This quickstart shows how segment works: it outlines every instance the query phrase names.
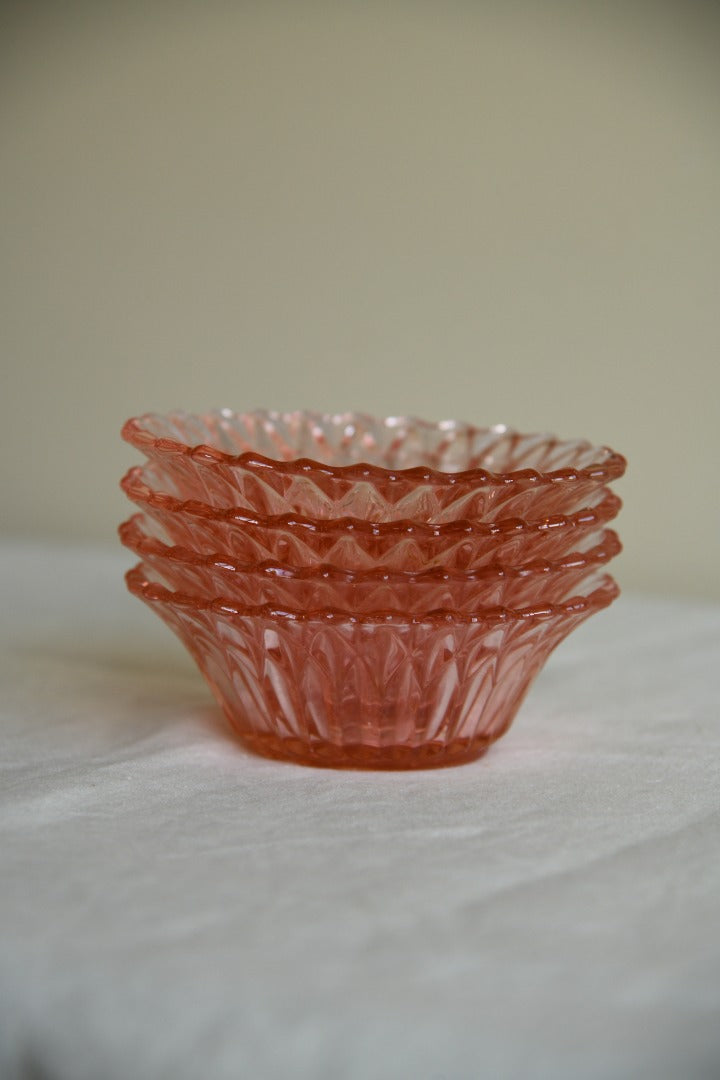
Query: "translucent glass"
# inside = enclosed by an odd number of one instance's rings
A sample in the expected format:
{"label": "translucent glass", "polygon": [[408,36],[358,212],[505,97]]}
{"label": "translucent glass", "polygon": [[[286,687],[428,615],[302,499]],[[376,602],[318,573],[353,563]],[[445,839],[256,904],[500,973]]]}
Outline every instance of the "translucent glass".
{"label": "translucent glass", "polygon": [[603,568],[622,549],[616,533],[607,530],[598,544],[586,553],[574,553],[555,561],[540,559],[517,565],[498,562],[474,571],[433,569],[410,573],[378,566],[366,571],[342,570],[329,565],[301,569],[282,562],[265,561],[244,563],[223,552],[205,553],[165,544],[146,533],[141,514],[120,526],[121,541],[144,561],[154,579],[171,590],[186,591],[210,598],[220,596],[244,606],[261,606],[267,604],[306,611],[320,608],[345,609],[359,614],[386,611],[420,614],[442,608],[471,613],[486,605],[523,606],[537,601],[558,602],[591,593],[602,580]]}
{"label": "translucent glass", "polygon": [[533,680],[552,650],[580,623],[612,602],[619,590],[609,577],[588,596],[559,604],[538,603],[523,609],[489,608],[474,616],[451,612],[425,616],[364,616],[319,610],[307,613],[263,607],[251,608],[169,591],[155,583],[142,565],[127,573],[128,587],[162,617],[189,649],[235,730],[250,747],[263,754],[307,763],[343,767],[414,768],[457,763],[477,757],[507,730]]}
{"label": "translucent glass", "polygon": [[502,516],[491,522],[463,519],[435,526],[408,520],[375,524],[361,519],[318,520],[288,513],[265,517],[231,507],[221,511],[197,500],[184,501],[165,491],[155,490],[160,481],[153,465],[131,469],[120,484],[127,495],[146,513],[145,529],[158,539],[204,553],[221,551],[244,563],[271,560],[285,562],[300,567],[328,564],[347,570],[369,570],[381,565],[392,571],[419,571],[433,568],[473,570],[497,561],[516,564],[534,559],[559,559],[573,552],[586,552],[602,541],[603,527],[617,515],[622,505],[619,498],[602,488],[602,497],[595,507],[584,507],[568,515],[541,512],[536,520]]}
{"label": "translucent glass", "polygon": [[161,486],[180,499],[199,499],[214,507],[241,506],[260,515],[295,513],[321,519],[349,516],[380,522],[408,519],[416,522],[445,523],[461,517],[490,521],[499,515],[528,517],[571,513],[602,500],[604,485],[622,475],[626,461],[607,447],[596,447],[584,440],[561,440],[554,436],[517,434],[503,426],[479,428],[453,421],[434,423],[405,417],[376,418],[356,413],[330,415],[307,412],[280,413],[261,411],[241,414],[223,410],[200,415],[173,413],[166,416],[150,415],[127,421],[122,435],[154,461]]}

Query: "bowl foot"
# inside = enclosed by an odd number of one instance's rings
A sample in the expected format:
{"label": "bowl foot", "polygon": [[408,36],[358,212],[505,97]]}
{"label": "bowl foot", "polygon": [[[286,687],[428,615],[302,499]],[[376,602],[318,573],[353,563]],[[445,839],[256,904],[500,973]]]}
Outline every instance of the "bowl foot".
{"label": "bowl foot", "polygon": [[365,744],[353,744],[341,745],[318,741],[310,743],[294,738],[243,732],[239,735],[247,748],[262,756],[317,767],[344,769],[388,770],[406,770],[438,768],[468,763],[482,756],[494,740],[486,735],[471,739],[458,739],[449,743],[431,742],[417,747],[400,745],[375,747]]}

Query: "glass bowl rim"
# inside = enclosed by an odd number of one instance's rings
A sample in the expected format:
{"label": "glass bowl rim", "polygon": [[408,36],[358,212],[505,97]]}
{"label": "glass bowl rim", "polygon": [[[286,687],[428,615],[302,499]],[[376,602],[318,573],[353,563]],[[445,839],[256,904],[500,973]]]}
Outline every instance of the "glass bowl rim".
{"label": "glass bowl rim", "polygon": [[498,579],[516,580],[521,578],[553,576],[568,571],[602,566],[621,553],[622,547],[618,534],[613,529],[604,529],[601,540],[586,552],[573,551],[557,559],[531,558],[522,563],[496,562],[470,570],[436,567],[415,571],[394,570],[380,563],[372,568],[352,570],[325,563],[297,567],[279,560],[267,559],[244,562],[227,553],[195,551],[182,545],[169,545],[145,533],[142,528],[142,514],[136,514],[119,526],[118,531],[122,543],[140,558],[151,557],[177,564],[224,571],[240,575],[271,579],[313,582],[321,580],[342,584],[385,584],[396,586],[449,583],[461,585]]}
{"label": "glass bowl rim", "polygon": [[334,608],[323,608],[304,611],[266,604],[257,606],[239,605],[224,597],[203,597],[193,594],[172,591],[155,582],[148,575],[141,561],[125,574],[125,581],[130,592],[139,598],[169,606],[211,612],[217,615],[272,619],[287,622],[309,622],[327,625],[347,624],[358,625],[456,625],[479,624],[483,625],[516,624],[556,619],[586,612],[598,611],[610,605],[619,594],[619,588],[611,576],[606,574],[600,585],[586,597],[574,597],[559,603],[544,603],[540,601],[528,606],[513,609],[500,606],[486,606],[475,612],[467,613],[445,608],[414,614],[391,610],[373,613],[360,613]]}
{"label": "glass bowl rim", "polygon": [[[624,475],[627,464],[625,457],[606,446],[594,446],[586,440],[564,440],[552,435],[523,433],[503,424],[480,427],[457,420],[430,421],[410,416],[376,417],[363,412],[327,413],[304,410],[287,411],[258,410],[242,413],[227,409],[217,409],[203,414],[180,410],[164,413],[147,413],[128,419],[121,429],[122,438],[141,451],[169,456],[184,455],[204,466],[223,465],[261,472],[269,470],[287,476],[319,474],[324,477],[359,482],[371,481],[384,483],[409,482],[443,485],[471,484],[475,486],[497,486],[524,482],[536,485],[590,480],[605,484]],[[336,467],[312,458],[277,459],[251,451],[233,455],[206,444],[189,444],[176,439],[154,436],[147,428],[148,421],[155,418],[193,419],[215,415],[225,418],[248,416],[265,416],[271,419],[306,416],[318,422],[340,420],[350,423],[359,421],[397,426],[407,425],[438,430],[456,430],[467,436],[489,432],[535,438],[544,437],[557,444],[581,442],[597,453],[597,461],[578,470],[570,467],[544,471],[529,469],[494,472],[480,468],[449,472],[422,466],[400,469],[390,469],[363,462]]]}
{"label": "glass bowl rim", "polygon": [[196,499],[182,500],[168,493],[153,489],[143,477],[144,466],[132,466],[120,481],[120,487],[131,501],[195,518],[230,524],[245,525],[270,530],[284,530],[325,534],[362,534],[380,537],[404,534],[417,538],[438,539],[457,535],[497,537],[607,523],[617,516],[623,505],[619,496],[608,490],[602,500],[593,507],[585,507],[570,514],[557,514],[535,519],[510,517],[488,522],[464,518],[436,524],[420,522],[407,518],[378,522],[354,517],[332,518],[316,518],[294,513],[259,515],[248,509],[233,506],[217,508]]}

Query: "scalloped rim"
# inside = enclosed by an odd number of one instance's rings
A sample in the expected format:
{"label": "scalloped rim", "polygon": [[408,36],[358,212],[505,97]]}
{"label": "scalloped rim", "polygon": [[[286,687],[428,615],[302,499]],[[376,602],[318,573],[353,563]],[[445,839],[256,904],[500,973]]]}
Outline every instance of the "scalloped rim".
{"label": "scalloped rim", "polygon": [[258,606],[237,605],[222,597],[206,598],[169,590],[151,580],[143,563],[139,563],[124,575],[129,592],[143,600],[222,615],[276,619],[294,622],[308,622],[381,625],[478,624],[495,625],[501,623],[542,621],[598,611],[610,605],[620,593],[619,587],[608,574],[600,586],[586,597],[575,597],[559,604],[536,604],[525,608],[511,609],[499,606],[483,608],[474,613],[463,613],[447,609],[437,609],[416,615],[391,610],[369,614],[362,614],[331,608],[303,611],[275,607],[270,604]]}
{"label": "scalloped rim", "polygon": [[535,576],[544,576],[606,564],[623,550],[617,532],[605,530],[601,541],[587,552],[571,552],[558,561],[535,559],[519,565],[498,563],[472,570],[445,569],[438,567],[416,572],[394,571],[383,565],[360,571],[345,570],[328,563],[307,567],[294,567],[281,561],[265,560],[243,563],[226,554],[219,552],[205,554],[177,545],[170,546],[143,532],[141,513],[120,524],[118,531],[122,544],[141,558],[154,557],[169,562],[217,570],[238,575],[313,582],[319,580],[349,584],[382,583],[401,586],[412,584],[471,583],[499,579],[517,579]]}
{"label": "scalloped rim", "polygon": [[[400,481],[454,486],[461,483],[492,486],[507,485],[521,481],[536,484],[575,482],[585,480],[607,483],[622,476],[628,463],[624,457],[606,446],[596,447],[598,455],[608,455],[605,459],[581,469],[564,468],[545,472],[529,469],[495,473],[482,469],[473,469],[452,473],[421,467],[393,470],[363,462],[342,466],[334,466],[309,458],[300,458],[287,461],[272,458],[250,451],[234,456],[206,444],[190,445],[173,439],[154,436],[143,426],[154,416],[162,415],[149,413],[127,420],[121,430],[121,437],[143,453],[152,452],[166,456],[182,454],[190,457],[196,462],[210,467],[217,464],[259,471],[271,469],[284,475],[319,474],[326,477],[360,482],[371,481],[391,483]],[[432,422],[413,417],[376,418],[364,413],[349,413],[342,416],[375,424],[414,425],[420,427],[455,429],[469,435],[496,430],[505,434],[527,436],[503,425],[481,428],[454,420]],[[203,414],[191,414],[181,410],[163,415],[178,419],[201,419]],[[332,420],[334,415],[308,412],[309,416],[321,421]],[[264,412],[259,410],[257,414],[272,417],[299,415],[295,413]],[[247,415],[227,410],[216,410],[228,417]],[[548,435],[557,446],[567,441]]]}
{"label": "scalloped rim", "polygon": [[552,529],[600,525],[615,518],[622,507],[622,500],[610,490],[597,506],[585,508],[568,515],[553,515],[536,521],[519,518],[502,518],[495,522],[485,522],[463,519],[437,524],[420,523],[407,519],[378,522],[349,517],[334,519],[315,519],[300,515],[290,514],[258,516],[243,508],[233,507],[217,509],[198,500],[181,500],[169,494],[152,489],[142,477],[144,466],[133,466],[120,481],[120,486],[129,499],[139,505],[145,505],[212,521],[260,527],[269,530],[309,531],[316,533],[357,533],[379,537],[404,533],[409,537],[433,539],[457,535],[499,537],[526,532],[545,532]]}

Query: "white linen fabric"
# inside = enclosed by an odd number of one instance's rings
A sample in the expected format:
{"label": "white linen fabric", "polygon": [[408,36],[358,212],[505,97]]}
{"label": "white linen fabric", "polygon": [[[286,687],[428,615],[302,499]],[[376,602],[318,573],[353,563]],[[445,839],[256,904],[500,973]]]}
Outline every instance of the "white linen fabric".
{"label": "white linen fabric", "polygon": [[720,607],[626,596],[584,625],[552,656],[508,734],[477,764],[406,774],[316,770],[254,758],[237,745],[182,647],[150,612],[125,593],[120,571],[129,563],[118,551],[5,544],[2,550],[2,662],[0,821],[0,1075],[6,1080],[238,1079],[349,1080],[503,1078],[717,1078],[720,1074]]}

